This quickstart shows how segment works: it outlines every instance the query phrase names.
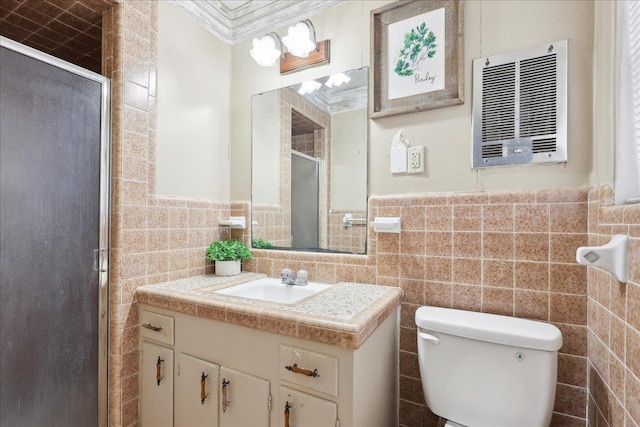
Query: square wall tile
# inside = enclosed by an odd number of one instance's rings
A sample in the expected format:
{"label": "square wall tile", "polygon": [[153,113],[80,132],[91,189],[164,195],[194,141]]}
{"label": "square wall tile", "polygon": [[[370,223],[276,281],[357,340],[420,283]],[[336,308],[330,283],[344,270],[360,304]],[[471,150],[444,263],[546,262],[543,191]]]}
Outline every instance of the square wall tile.
{"label": "square wall tile", "polygon": [[514,253],[514,233],[507,233],[487,232],[483,233],[482,246],[482,254],[484,258],[499,259],[513,259]]}
{"label": "square wall tile", "polygon": [[473,311],[481,311],[481,306],[482,288],[479,286],[472,285],[452,284],[452,308]]}
{"label": "square wall tile", "polygon": [[482,287],[482,312],[502,315],[513,316],[514,312],[514,291],[511,289],[507,289],[486,287]]}
{"label": "square wall tile", "polygon": [[510,260],[509,261],[495,260],[488,260],[484,259],[482,266],[482,285],[485,286],[510,287],[514,287],[514,262]]}
{"label": "square wall tile", "polygon": [[473,206],[457,205],[453,207],[453,229],[456,231],[482,231],[482,207],[474,205]]}
{"label": "square wall tile", "polygon": [[567,293],[585,295],[587,287],[587,268],[584,266],[576,264],[550,264],[550,286],[552,292]]}
{"label": "square wall tile", "polygon": [[586,325],[586,307],[587,303],[586,296],[551,293],[550,296],[550,320],[553,322],[566,323],[578,325]]}
{"label": "square wall tile", "polygon": [[550,228],[549,223],[549,205],[545,204],[528,204],[524,205],[515,205],[514,218],[514,232],[549,232]]}
{"label": "square wall tile", "polygon": [[545,233],[515,233],[515,259],[530,261],[538,261],[545,262],[549,260],[549,235]]}
{"label": "square wall tile", "polygon": [[499,204],[497,205],[483,205],[482,210],[482,230],[486,232],[489,231],[495,231],[514,232],[514,205],[510,204],[505,204],[503,205]]}
{"label": "square wall tile", "polygon": [[535,262],[515,261],[515,288],[543,291],[549,291],[549,263]]}
{"label": "square wall tile", "polygon": [[453,258],[453,275],[452,280],[454,283],[458,283],[476,285],[480,285],[482,277],[482,262],[480,259],[468,258]]}
{"label": "square wall tile", "polygon": [[517,317],[545,321],[549,321],[549,292],[544,292],[521,290],[515,289],[515,295],[514,316]]}

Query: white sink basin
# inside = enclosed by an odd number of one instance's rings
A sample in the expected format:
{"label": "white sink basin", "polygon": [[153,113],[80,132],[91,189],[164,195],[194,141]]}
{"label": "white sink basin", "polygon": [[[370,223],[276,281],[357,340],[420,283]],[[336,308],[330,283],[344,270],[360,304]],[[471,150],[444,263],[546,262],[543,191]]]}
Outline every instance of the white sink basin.
{"label": "white sink basin", "polygon": [[332,285],[313,282],[309,282],[306,286],[281,284],[280,279],[272,278],[263,278],[256,280],[216,291],[213,293],[232,296],[249,298],[287,304],[291,304],[325,289]]}

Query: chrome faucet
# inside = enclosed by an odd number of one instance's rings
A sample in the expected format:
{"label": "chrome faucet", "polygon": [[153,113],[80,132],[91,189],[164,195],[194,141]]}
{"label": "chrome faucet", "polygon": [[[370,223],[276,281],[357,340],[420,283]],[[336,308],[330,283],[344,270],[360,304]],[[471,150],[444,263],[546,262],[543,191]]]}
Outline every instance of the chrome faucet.
{"label": "chrome faucet", "polygon": [[283,284],[304,286],[308,284],[307,280],[308,276],[308,272],[304,270],[299,270],[295,275],[292,270],[286,268],[281,271],[281,281]]}

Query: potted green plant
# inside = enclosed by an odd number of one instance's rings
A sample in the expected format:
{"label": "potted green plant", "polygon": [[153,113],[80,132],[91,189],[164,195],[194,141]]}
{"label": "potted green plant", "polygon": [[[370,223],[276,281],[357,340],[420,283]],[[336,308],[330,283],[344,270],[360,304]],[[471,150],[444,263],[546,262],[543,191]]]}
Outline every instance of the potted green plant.
{"label": "potted green plant", "polygon": [[253,240],[252,241],[252,246],[259,249],[264,248],[271,248],[275,246],[272,242],[262,239],[255,239]]}
{"label": "potted green plant", "polygon": [[206,260],[210,262],[215,262],[215,274],[219,276],[230,276],[239,274],[241,271],[241,260],[246,259],[251,259],[252,255],[248,248],[241,241],[232,239],[217,241],[210,244],[206,251]]}

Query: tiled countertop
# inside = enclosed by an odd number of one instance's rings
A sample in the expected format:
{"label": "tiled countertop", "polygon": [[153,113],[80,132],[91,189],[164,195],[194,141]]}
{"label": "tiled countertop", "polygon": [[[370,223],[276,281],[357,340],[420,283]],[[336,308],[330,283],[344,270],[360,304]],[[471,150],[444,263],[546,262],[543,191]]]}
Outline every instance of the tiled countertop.
{"label": "tiled countertop", "polygon": [[339,283],[293,304],[284,304],[213,293],[217,290],[265,277],[264,273],[242,273],[236,276],[226,277],[212,275],[200,276],[136,288],[137,302],[201,317],[232,323],[289,336],[355,349],[361,346],[371,334],[393,311],[399,304],[402,293],[401,288],[355,283]]}

